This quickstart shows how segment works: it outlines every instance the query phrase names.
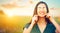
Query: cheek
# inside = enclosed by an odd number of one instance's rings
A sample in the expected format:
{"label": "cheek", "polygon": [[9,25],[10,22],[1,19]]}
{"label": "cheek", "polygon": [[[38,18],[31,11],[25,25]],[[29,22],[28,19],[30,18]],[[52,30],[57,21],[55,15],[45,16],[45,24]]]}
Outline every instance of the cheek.
{"label": "cheek", "polygon": [[45,7],[44,11],[47,13],[47,9]]}
{"label": "cheek", "polygon": [[38,8],[37,11],[38,12],[41,10]]}
{"label": "cheek", "polygon": [[37,14],[41,13],[39,12],[41,11],[37,10]]}

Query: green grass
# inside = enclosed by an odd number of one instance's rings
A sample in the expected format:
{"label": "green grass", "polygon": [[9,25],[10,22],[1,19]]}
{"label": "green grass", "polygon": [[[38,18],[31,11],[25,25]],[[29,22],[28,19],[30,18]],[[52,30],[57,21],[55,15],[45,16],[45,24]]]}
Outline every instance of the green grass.
{"label": "green grass", "polygon": [[[2,18],[2,22],[1,20],[2,23],[0,23],[0,27],[1,27],[3,32],[8,33],[22,33],[23,31],[23,27],[24,27],[26,23],[30,22],[31,18],[31,16],[14,16],[12,17],[6,17]],[[60,23],[60,17],[54,17],[54,18],[59,25]]]}

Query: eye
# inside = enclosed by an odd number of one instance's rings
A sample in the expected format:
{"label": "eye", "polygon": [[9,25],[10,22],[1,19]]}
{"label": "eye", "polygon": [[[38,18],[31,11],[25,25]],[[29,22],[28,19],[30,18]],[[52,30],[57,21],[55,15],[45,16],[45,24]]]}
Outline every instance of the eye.
{"label": "eye", "polygon": [[42,7],[37,7],[40,8]]}
{"label": "eye", "polygon": [[43,8],[45,8],[44,6]]}

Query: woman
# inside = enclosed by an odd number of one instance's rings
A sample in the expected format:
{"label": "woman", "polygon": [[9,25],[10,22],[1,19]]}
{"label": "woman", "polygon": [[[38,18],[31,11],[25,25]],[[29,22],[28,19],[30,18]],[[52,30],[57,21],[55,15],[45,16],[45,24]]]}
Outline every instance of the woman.
{"label": "woman", "polygon": [[26,24],[26,27],[25,25],[23,33],[56,33],[58,31],[60,33],[60,28],[58,24],[56,22],[51,16],[50,14],[49,16],[49,12],[47,4],[44,2],[42,1],[40,2],[36,5],[32,19],[30,23]]}

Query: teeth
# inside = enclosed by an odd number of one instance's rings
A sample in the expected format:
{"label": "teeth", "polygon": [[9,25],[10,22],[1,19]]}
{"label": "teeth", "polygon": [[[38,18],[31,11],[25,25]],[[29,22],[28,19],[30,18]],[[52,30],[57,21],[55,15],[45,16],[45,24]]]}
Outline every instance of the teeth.
{"label": "teeth", "polygon": [[42,12],[41,14],[43,14]]}

